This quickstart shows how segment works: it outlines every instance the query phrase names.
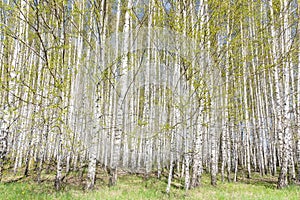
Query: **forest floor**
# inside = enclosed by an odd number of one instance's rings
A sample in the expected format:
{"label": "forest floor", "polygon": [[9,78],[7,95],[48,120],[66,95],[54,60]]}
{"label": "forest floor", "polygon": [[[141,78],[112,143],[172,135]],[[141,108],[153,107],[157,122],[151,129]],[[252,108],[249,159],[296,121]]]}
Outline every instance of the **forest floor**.
{"label": "forest floor", "polygon": [[119,176],[118,184],[113,187],[107,187],[108,177],[104,174],[98,176],[95,189],[91,191],[84,191],[82,181],[74,175],[69,177],[64,180],[64,185],[62,190],[57,193],[54,189],[53,184],[54,174],[44,174],[42,183],[38,184],[34,181],[33,175],[25,178],[21,176],[12,176],[14,177],[5,176],[2,183],[0,183],[0,200],[35,199],[60,199],[58,200],[68,199],[73,200],[78,199],[82,200],[99,199],[148,199],[215,199],[240,199],[244,200],[248,199],[275,200],[279,200],[283,199],[290,200],[300,200],[300,185],[292,185],[281,190],[276,189],[276,182],[277,178],[268,176],[261,178],[258,174],[254,174],[252,179],[240,178],[237,183],[231,182],[222,182],[218,179],[218,185],[214,187],[210,185],[209,175],[202,176],[202,183],[200,187],[185,192],[182,186],[184,180],[177,179],[172,184],[170,195],[165,193],[167,182],[167,178],[163,176],[160,180],[154,177],[144,180],[142,176],[124,174]]}

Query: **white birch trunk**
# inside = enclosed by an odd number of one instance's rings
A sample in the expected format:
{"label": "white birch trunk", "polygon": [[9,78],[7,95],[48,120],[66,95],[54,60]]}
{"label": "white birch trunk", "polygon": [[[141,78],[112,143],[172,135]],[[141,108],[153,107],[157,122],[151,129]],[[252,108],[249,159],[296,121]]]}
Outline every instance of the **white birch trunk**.
{"label": "white birch trunk", "polygon": [[[110,184],[111,186],[116,184],[117,180],[117,169],[119,164],[120,156],[122,133],[124,130],[124,126],[125,108],[124,101],[126,97],[127,89],[128,62],[128,57],[127,53],[124,55],[122,55],[121,66],[119,73],[120,78],[119,79],[119,94],[117,94],[116,98],[116,102],[115,111],[114,111],[116,123],[114,133],[114,138],[113,147],[114,145],[113,153],[111,171]],[[127,10],[125,14],[125,20],[123,28],[123,45],[122,50],[123,54],[129,50],[129,45],[128,47],[129,39],[130,11],[132,7],[132,2],[133,1],[129,0],[127,6]]]}
{"label": "white birch trunk", "polygon": [[[249,179],[251,176],[250,156],[250,116],[249,111],[248,98],[247,93],[248,95],[247,86],[247,76],[248,72],[247,71],[246,54],[246,50],[242,41],[242,45],[241,52],[242,50],[243,68],[243,98],[245,109],[244,107],[245,117],[245,141],[246,155],[245,153],[246,158],[246,162],[247,170],[248,174],[247,175]],[[243,23],[241,20],[241,29],[240,27],[241,33],[241,40],[244,41],[244,33],[243,28],[244,30]]]}
{"label": "white birch trunk", "polygon": [[277,188],[281,188],[285,187],[288,183],[287,182],[288,168],[290,163],[292,159],[292,137],[290,124],[291,120],[291,115],[290,110],[291,112],[290,101],[291,97],[290,88],[291,88],[290,83],[290,58],[288,52],[291,46],[291,32],[289,24],[289,2],[286,0],[281,0],[281,10],[283,13],[283,24],[282,31],[283,29],[281,48],[282,55],[287,57],[283,61],[283,69],[284,93],[284,97],[283,110],[283,114],[282,123],[284,128],[283,131],[283,145],[281,161],[280,175],[279,173]]}

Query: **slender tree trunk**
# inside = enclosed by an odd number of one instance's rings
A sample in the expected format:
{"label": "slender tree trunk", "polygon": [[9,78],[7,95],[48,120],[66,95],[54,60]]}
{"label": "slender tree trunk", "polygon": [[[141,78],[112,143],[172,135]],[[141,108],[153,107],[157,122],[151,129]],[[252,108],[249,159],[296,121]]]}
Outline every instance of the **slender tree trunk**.
{"label": "slender tree trunk", "polygon": [[240,31],[241,29],[242,50],[243,68],[243,98],[245,109],[244,107],[245,113],[245,141],[246,155],[245,153],[246,158],[246,162],[247,170],[248,174],[247,175],[249,179],[251,176],[250,156],[250,126],[249,122],[250,118],[248,100],[248,98],[247,93],[248,95],[247,86],[247,76],[248,72],[247,71],[246,54],[246,49],[243,44],[244,38],[244,29],[243,22],[241,22],[241,26]]}
{"label": "slender tree trunk", "polygon": [[172,129],[171,132],[171,139],[170,143],[171,147],[170,152],[170,163],[169,170],[168,181],[166,191],[167,195],[168,194],[170,193],[171,185],[173,176],[174,160],[174,134]]}
{"label": "slender tree trunk", "polygon": [[2,120],[0,118],[0,183],[1,181],[3,176],[3,172],[4,162],[6,157],[7,151],[7,145],[8,147],[7,143],[8,131],[5,130],[5,126],[2,124],[4,124]]}
{"label": "slender tree trunk", "polygon": [[125,20],[123,30],[124,39],[123,44],[122,54],[126,53],[122,57],[120,72],[119,87],[119,94],[117,94],[116,99],[116,105],[114,113],[115,113],[116,121],[116,128],[114,132],[114,145],[112,163],[110,177],[110,181],[109,185],[112,186],[116,184],[117,180],[117,171],[118,165],[120,158],[120,153],[122,132],[124,131],[124,118],[126,113],[125,112],[125,106],[124,102],[126,97],[127,90],[127,86],[128,64],[128,56],[126,52],[128,52],[129,48],[128,44],[129,42],[129,37],[130,13],[129,13],[132,6],[132,2],[133,1],[129,0],[127,6],[127,10],[125,14]]}
{"label": "slender tree trunk", "polygon": [[291,120],[290,107],[290,100],[291,96],[290,89],[290,59],[287,53],[289,50],[291,44],[290,39],[291,39],[291,35],[289,24],[289,4],[287,0],[281,0],[281,10],[283,13],[283,29],[282,41],[281,46],[282,54],[288,56],[283,60],[284,94],[285,98],[283,110],[283,119],[282,123],[284,127],[283,136],[284,134],[283,141],[283,148],[282,153],[281,162],[280,175],[279,173],[277,188],[283,188],[288,184],[287,181],[288,170],[289,162],[291,162],[292,156],[292,137],[290,124]]}

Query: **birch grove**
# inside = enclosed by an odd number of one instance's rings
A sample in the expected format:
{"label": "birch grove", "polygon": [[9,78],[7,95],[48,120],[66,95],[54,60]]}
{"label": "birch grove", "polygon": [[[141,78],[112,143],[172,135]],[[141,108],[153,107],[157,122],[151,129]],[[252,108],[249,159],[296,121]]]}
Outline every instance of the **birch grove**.
{"label": "birch grove", "polygon": [[297,0],[218,1],[198,0],[175,1],[133,0],[21,0],[15,1],[5,0],[0,3],[0,180],[9,174],[28,176],[32,173],[36,181],[41,182],[42,174],[55,173],[54,186],[59,191],[66,177],[78,174],[87,189],[94,189],[99,171],[105,171],[109,177],[109,186],[117,185],[118,173],[142,174],[146,180],[151,176],[165,177],[168,181],[166,192],[171,192],[173,179],[180,179],[185,190],[201,186],[201,177],[203,173],[211,174],[211,185],[217,186],[218,181],[237,181],[242,175],[250,179],[255,174],[276,176],[278,180],[277,188],[281,188],[300,181],[300,6]]}

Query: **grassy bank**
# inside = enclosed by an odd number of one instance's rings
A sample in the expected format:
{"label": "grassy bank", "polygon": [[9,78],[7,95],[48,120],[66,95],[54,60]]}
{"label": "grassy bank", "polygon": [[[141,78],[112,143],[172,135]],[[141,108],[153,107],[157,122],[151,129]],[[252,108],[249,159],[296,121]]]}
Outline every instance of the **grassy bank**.
{"label": "grassy bank", "polygon": [[133,175],[122,175],[120,178],[117,186],[109,188],[106,183],[108,177],[100,177],[97,181],[97,187],[92,191],[86,192],[82,189],[84,185],[80,185],[76,178],[70,178],[66,179],[63,190],[59,192],[56,192],[53,187],[52,177],[45,178],[41,185],[34,182],[31,177],[19,179],[18,181],[13,181],[17,179],[6,180],[6,183],[0,183],[0,199],[6,200],[25,199],[82,199],[244,199],[266,199],[270,200],[283,199],[290,200],[294,199],[296,200],[300,199],[300,187],[297,185],[293,185],[281,190],[276,190],[276,178],[272,177],[261,178],[257,177],[250,180],[242,179],[237,183],[219,182],[217,187],[210,186],[208,176],[204,176],[202,180],[202,185],[198,188],[185,192],[181,187],[182,183],[178,180],[173,183],[170,196],[165,193],[166,183],[166,177],[159,180],[155,178],[151,178],[146,181],[141,177]]}

